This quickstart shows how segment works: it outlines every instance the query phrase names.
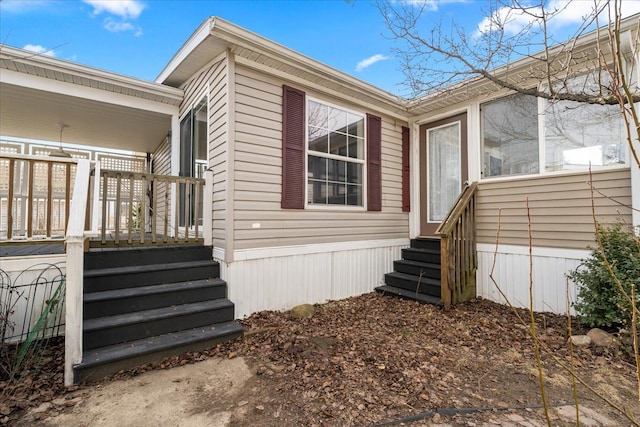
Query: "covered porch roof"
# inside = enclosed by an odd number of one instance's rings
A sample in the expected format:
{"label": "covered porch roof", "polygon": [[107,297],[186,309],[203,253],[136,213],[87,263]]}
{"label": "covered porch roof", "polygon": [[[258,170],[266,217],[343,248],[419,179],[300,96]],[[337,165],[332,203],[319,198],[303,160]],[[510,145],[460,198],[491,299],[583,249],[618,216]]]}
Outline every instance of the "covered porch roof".
{"label": "covered porch roof", "polygon": [[140,152],[153,152],[172,128],[172,116],[177,118],[179,106],[183,98],[183,90],[120,75],[11,47],[0,45],[0,135],[21,138],[58,141],[60,124],[69,125],[63,136],[64,142]]}

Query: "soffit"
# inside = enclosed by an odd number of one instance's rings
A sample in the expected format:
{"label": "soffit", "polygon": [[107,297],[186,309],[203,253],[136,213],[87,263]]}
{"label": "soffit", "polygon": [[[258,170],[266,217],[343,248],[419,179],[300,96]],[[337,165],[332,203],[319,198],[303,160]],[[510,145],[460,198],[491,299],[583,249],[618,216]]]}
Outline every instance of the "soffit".
{"label": "soffit", "polygon": [[97,69],[42,55],[0,44],[0,70],[4,69],[42,78],[105,91],[175,106],[179,106],[183,98],[183,91],[178,89]]}
{"label": "soffit", "polygon": [[52,141],[59,141],[59,124],[64,123],[70,127],[64,131],[63,142],[142,152],[153,152],[171,129],[171,115],[128,107],[34,89],[0,82],[0,134],[5,136]]}
{"label": "soffit", "polygon": [[171,115],[176,114],[184,96],[182,90],[136,79],[96,69],[6,46],[0,46],[0,134],[12,137],[50,141],[59,141],[59,124],[64,123],[70,127],[64,131],[64,142],[143,152],[153,152],[171,129]]}

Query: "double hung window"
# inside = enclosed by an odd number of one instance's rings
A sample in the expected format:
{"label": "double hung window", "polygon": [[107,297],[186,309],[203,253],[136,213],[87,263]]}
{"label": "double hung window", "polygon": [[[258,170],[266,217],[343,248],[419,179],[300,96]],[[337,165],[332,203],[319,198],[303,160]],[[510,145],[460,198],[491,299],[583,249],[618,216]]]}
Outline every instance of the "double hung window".
{"label": "double hung window", "polygon": [[349,111],[312,100],[307,100],[307,204],[312,205],[327,205],[364,206],[365,146],[365,115]]}

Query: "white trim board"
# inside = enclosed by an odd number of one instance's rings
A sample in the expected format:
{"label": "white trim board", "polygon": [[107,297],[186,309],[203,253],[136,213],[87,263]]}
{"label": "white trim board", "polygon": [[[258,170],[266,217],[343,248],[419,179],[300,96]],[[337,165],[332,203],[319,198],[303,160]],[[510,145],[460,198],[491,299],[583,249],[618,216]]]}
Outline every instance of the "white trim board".
{"label": "white trim board", "polygon": [[362,241],[356,241],[316,244],[273,247],[243,249],[234,251],[234,261],[240,261],[279,257],[324,253],[343,251],[391,247],[404,246],[408,247],[410,242],[408,238],[401,238],[397,239],[372,240]]}
{"label": "white trim board", "polygon": [[[582,250],[578,249],[552,248],[548,247],[531,247],[532,256],[539,257],[561,258],[570,259],[581,259],[586,258],[590,255],[591,251],[587,249]],[[479,243],[475,245],[478,252],[492,253],[496,251],[498,254],[529,255],[529,246],[509,245],[505,245],[499,244],[497,251],[496,250],[496,244],[487,244]]]}

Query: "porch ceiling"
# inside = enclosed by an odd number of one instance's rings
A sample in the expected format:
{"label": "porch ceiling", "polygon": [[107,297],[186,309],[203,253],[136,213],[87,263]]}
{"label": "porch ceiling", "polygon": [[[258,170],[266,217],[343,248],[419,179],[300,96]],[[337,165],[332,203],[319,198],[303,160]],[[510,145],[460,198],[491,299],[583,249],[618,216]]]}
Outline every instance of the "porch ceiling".
{"label": "porch ceiling", "polygon": [[153,152],[171,129],[171,115],[85,98],[46,91],[0,82],[0,134],[13,137],[55,141],[59,140],[59,122],[70,126],[63,132],[63,142],[142,152]]}

